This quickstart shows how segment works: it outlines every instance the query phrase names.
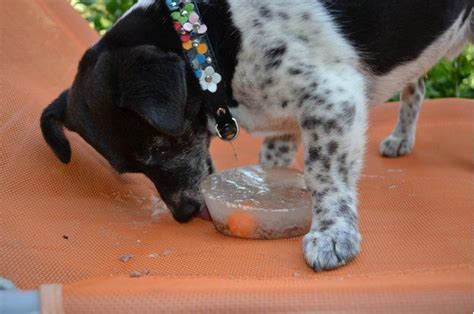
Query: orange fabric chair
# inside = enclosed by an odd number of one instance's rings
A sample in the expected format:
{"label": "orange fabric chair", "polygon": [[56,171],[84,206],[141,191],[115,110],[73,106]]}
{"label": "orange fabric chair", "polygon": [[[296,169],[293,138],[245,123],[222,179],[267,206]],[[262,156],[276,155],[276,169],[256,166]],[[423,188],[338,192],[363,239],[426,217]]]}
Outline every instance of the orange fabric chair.
{"label": "orange fabric chair", "polygon": [[[0,2],[0,275],[13,281],[22,289],[41,289],[43,312],[94,313],[201,311],[206,312],[314,311],[467,313],[473,311],[473,212],[474,196],[473,169],[474,101],[455,99],[427,101],[421,116],[417,146],[412,156],[395,160],[380,158],[377,153],[378,142],[389,134],[397,118],[398,105],[384,104],[372,111],[365,171],[360,184],[360,223],[363,236],[362,254],[347,266],[331,272],[315,273],[305,265],[301,251],[300,238],[270,241],[239,240],[218,234],[211,223],[196,220],[186,225],[176,224],[167,213],[152,219],[152,209],[157,207],[156,193],[150,182],[140,175],[117,175],[103,159],[77,135],[69,133],[73,151],[72,163],[66,167],[58,161],[42,139],[39,128],[39,117],[43,108],[71,83],[80,55],[98,37],[64,0],[17,0]],[[238,164],[256,163],[259,141],[243,134],[235,146],[238,153]],[[215,142],[211,149],[220,169],[236,166],[233,151],[227,143]],[[119,260],[123,254],[134,254],[129,262]],[[130,278],[130,272],[143,272],[141,278]],[[296,166],[302,168],[301,152]]]}

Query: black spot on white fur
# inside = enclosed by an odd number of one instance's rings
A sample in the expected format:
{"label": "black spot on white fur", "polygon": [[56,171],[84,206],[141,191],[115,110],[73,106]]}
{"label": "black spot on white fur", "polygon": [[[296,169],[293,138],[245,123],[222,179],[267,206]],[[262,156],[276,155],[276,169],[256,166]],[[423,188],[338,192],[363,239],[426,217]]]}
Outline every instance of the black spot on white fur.
{"label": "black spot on white fur", "polygon": [[263,6],[261,7],[260,7],[259,11],[260,15],[264,18],[271,18],[273,17],[273,13],[272,12],[268,7],[264,6]]}

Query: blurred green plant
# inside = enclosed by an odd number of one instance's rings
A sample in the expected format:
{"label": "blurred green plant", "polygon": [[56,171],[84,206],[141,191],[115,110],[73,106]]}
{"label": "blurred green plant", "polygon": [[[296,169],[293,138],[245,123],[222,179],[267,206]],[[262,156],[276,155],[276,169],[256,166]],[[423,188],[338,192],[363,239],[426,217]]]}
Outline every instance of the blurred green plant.
{"label": "blurred green plant", "polygon": [[[427,98],[438,98],[453,97],[474,98],[474,45],[469,45],[463,53],[453,61],[443,60],[426,75]],[[90,25],[102,35],[112,26],[114,22],[128,10],[138,0],[69,0],[71,4],[83,17],[89,21]],[[391,100],[397,100],[397,97]]]}
{"label": "blurred green plant", "polygon": [[90,25],[102,35],[112,26],[114,22],[126,12],[138,0],[69,0],[71,4],[85,19],[89,21]]}
{"label": "blurred green plant", "polygon": [[474,45],[469,45],[461,56],[452,61],[443,60],[428,73],[426,82],[427,90],[427,96],[430,98],[455,97],[474,98]]}

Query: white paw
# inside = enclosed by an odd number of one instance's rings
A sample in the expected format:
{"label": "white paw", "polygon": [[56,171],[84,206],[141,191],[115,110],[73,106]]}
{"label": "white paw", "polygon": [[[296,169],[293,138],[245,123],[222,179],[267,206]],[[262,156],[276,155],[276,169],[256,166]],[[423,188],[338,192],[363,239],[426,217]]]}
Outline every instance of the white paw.
{"label": "white paw", "polygon": [[382,156],[387,157],[398,157],[402,156],[407,155],[411,152],[414,146],[414,140],[410,139],[398,137],[391,135],[385,139],[380,145],[379,151]]}
{"label": "white paw", "polygon": [[316,271],[330,270],[344,265],[355,257],[359,253],[361,236],[357,229],[353,227],[342,228],[338,226],[335,226],[323,232],[312,231],[305,236],[303,240],[303,252],[307,263]]}

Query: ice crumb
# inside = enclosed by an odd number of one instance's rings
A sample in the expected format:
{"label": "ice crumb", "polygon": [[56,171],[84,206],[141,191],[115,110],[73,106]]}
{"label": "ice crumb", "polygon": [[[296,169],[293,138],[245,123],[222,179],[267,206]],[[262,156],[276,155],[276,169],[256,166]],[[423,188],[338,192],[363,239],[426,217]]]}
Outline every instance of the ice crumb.
{"label": "ice crumb", "polygon": [[166,249],[160,252],[161,257],[162,256],[168,256],[172,254],[173,253],[173,249]]}
{"label": "ice crumb", "polygon": [[385,177],[386,176],[374,175],[362,175],[362,177],[376,179],[384,179]]}
{"label": "ice crumb", "polygon": [[123,262],[127,262],[131,260],[134,256],[133,254],[125,254],[121,256],[120,256],[119,260]]}
{"label": "ice crumb", "polygon": [[147,255],[148,258],[152,258],[165,257],[171,255],[174,251],[173,249],[169,248],[167,249],[165,249],[158,253],[151,253]]}
{"label": "ice crumb", "polygon": [[133,278],[138,278],[140,277],[149,275],[151,271],[147,268],[145,268],[141,271],[134,271],[129,273],[129,276]]}
{"label": "ice crumb", "polygon": [[401,173],[404,171],[401,169],[387,169],[386,172],[391,173]]}
{"label": "ice crumb", "polygon": [[129,276],[133,278],[137,278],[142,276],[142,273],[137,271],[132,271],[134,272],[130,272],[129,275]]}
{"label": "ice crumb", "polygon": [[151,219],[153,223],[156,223],[160,221],[162,216],[167,212],[167,208],[165,204],[161,199],[161,198],[156,195],[152,193],[150,197],[149,198],[148,202],[146,202],[146,210],[151,211]]}

